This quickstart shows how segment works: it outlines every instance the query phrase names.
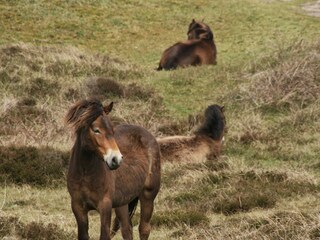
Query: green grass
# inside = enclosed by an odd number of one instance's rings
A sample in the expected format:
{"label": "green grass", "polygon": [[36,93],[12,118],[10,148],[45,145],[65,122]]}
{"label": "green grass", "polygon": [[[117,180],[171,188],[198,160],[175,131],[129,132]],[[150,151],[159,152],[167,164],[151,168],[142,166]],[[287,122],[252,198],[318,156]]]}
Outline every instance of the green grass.
{"label": "green grass", "polygon": [[[210,103],[224,105],[228,129],[222,158],[218,162],[184,165],[162,164],[162,187],[156,202],[151,239],[319,239],[320,123],[319,36],[320,20],[306,15],[301,8],[304,0],[289,1],[237,0],[197,1],[130,1],[86,0],[52,1],[44,0],[0,1],[0,144],[0,237],[33,238],[38,231],[48,240],[52,236],[62,239],[74,238],[76,232],[75,221],[69,205],[69,198],[65,185],[65,170],[73,139],[63,123],[63,117],[74,101],[94,95],[106,102],[115,101],[112,119],[115,124],[127,122],[143,126],[156,135],[189,134],[194,127],[188,118],[196,119]],[[205,20],[214,33],[218,51],[218,65],[195,67],[159,72],[155,70],[163,50],[178,41],[186,39],[187,28],[192,18]],[[99,216],[93,212],[90,216],[90,235],[97,240],[99,231]],[[137,240],[138,213],[134,218],[134,235]]]}
{"label": "green grass", "polygon": [[[113,57],[118,57],[125,61],[138,64],[151,76],[143,80],[149,82],[165,97],[165,105],[170,109],[172,114],[183,117],[192,112],[193,109],[202,109],[208,102],[216,101],[214,93],[222,91],[226,88],[234,87],[237,79],[236,73],[240,72],[248,62],[271,53],[300,39],[316,39],[320,21],[311,17],[306,17],[295,1],[290,3],[279,1],[224,1],[204,2],[185,1],[181,3],[173,1],[127,1],[116,3],[112,1],[43,1],[5,1],[0,5],[2,13],[0,17],[2,37],[0,43],[23,42],[38,44],[48,44],[71,45],[83,48],[106,53]],[[186,39],[186,29],[192,18],[204,18],[214,31],[218,52],[218,67],[210,68],[203,68],[203,76],[188,71],[177,71],[174,77],[167,73],[149,74],[157,65],[163,50],[167,47],[178,41]],[[185,104],[179,99],[189,99],[196,95],[207,96],[206,102],[199,98]],[[180,88],[178,92],[176,86],[171,84],[177,80],[181,81],[185,88]],[[216,82],[220,82],[224,78],[223,84],[217,86]],[[192,83],[185,87],[185,82]],[[200,77],[203,81],[197,81]],[[199,100],[202,100],[199,107]]]}

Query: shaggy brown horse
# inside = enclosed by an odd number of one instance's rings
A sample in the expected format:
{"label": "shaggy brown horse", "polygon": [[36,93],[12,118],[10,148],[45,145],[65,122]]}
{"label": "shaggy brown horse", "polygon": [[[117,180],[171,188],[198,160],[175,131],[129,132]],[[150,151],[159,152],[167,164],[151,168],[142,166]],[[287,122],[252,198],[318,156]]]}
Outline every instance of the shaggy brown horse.
{"label": "shaggy brown horse", "polygon": [[88,211],[97,210],[100,214],[101,225],[100,232],[100,239],[111,239],[110,228],[112,208],[115,208],[117,218],[120,222],[123,239],[133,239],[131,219],[139,199],[141,210],[139,230],[140,239],[148,239],[151,228],[150,222],[153,211],[154,202],[160,187],[160,153],[157,141],[148,131],[141,127],[130,125],[118,125],[114,130],[108,117],[113,105],[104,106],[97,100],[91,99],[77,102],[66,115],[66,122],[74,129],[76,136],[75,144],[72,149],[67,179],[67,184],[71,199],[71,206],[78,225],[78,239],[89,239],[88,232]]}
{"label": "shaggy brown horse", "polygon": [[202,162],[208,159],[214,159],[220,156],[223,143],[224,139],[224,135],[226,128],[226,122],[224,114],[224,107],[220,107],[219,105],[211,105],[206,109],[205,114],[205,118],[203,124],[195,132],[193,136],[173,136],[169,137],[157,138],[162,156],[162,160],[165,162],[188,162],[195,163]]}
{"label": "shaggy brown horse", "polygon": [[209,26],[202,22],[198,22],[193,19],[189,26],[188,33],[188,41],[179,42],[175,44],[167,49],[163,53],[157,70],[170,70],[175,69],[179,66],[184,67],[192,65],[192,66],[210,64],[216,64],[216,58],[217,52],[213,34]]}

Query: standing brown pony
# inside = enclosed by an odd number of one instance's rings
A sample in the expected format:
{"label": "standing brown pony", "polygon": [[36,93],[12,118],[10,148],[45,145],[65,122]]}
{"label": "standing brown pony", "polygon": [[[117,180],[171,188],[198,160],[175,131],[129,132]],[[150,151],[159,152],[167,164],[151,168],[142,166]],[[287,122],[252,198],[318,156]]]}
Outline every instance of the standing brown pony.
{"label": "standing brown pony", "polygon": [[67,179],[67,184],[71,199],[71,206],[78,225],[78,239],[89,239],[88,232],[88,211],[97,210],[100,214],[101,227],[100,232],[100,240],[111,239],[110,230],[111,214],[112,208],[115,208],[116,215],[121,224],[121,231],[124,239],[133,239],[131,218],[138,201],[140,199],[141,212],[139,229],[140,239],[148,239],[151,228],[150,222],[153,211],[154,202],[160,187],[160,156],[159,147],[154,137],[145,129],[137,126],[129,125],[119,125],[114,130],[108,116],[114,104],[103,106],[97,99],[79,101],[73,106],[66,115],[66,122],[74,129],[76,136],[75,144],[72,149]]}
{"label": "standing brown pony", "polygon": [[160,146],[160,150],[162,155],[162,160],[165,162],[172,162],[177,163],[186,162],[191,163],[202,162],[208,159],[215,159],[220,157],[221,151],[224,139],[224,134],[226,130],[226,122],[224,114],[224,107],[217,105],[212,105],[206,108],[205,114],[205,118],[203,124],[195,132],[193,136],[175,136],[158,138],[157,140]]}
{"label": "standing brown pony", "polygon": [[198,22],[193,19],[189,26],[188,33],[188,41],[179,42],[175,44],[167,49],[163,53],[157,70],[163,70],[161,69],[170,70],[175,69],[179,66],[184,67],[192,65],[192,66],[210,64],[216,64],[216,56],[217,52],[213,34],[209,26],[202,22]]}

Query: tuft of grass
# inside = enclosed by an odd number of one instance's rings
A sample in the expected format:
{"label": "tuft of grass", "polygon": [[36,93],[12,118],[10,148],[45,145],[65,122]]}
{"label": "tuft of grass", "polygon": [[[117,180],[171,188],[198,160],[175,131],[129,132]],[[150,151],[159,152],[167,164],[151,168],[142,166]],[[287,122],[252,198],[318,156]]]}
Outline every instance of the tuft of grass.
{"label": "tuft of grass", "polygon": [[179,204],[182,203],[187,202],[185,201],[192,202],[195,204],[196,204],[199,199],[200,201],[200,197],[197,194],[193,193],[183,192],[183,193],[176,195],[172,200]]}
{"label": "tuft of grass", "polygon": [[203,213],[195,211],[190,210],[186,211],[180,210],[174,210],[172,211],[160,212],[156,212],[153,217],[151,221],[153,225],[158,226],[162,226],[173,227],[182,224],[186,224],[192,227],[199,225],[208,225],[209,221],[208,217]]}

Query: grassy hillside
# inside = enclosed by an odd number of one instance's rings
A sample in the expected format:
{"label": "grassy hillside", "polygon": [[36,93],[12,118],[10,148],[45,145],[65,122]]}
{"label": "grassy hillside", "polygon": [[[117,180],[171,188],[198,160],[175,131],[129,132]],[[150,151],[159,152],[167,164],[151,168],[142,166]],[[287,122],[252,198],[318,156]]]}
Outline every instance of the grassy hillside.
{"label": "grassy hillside", "polygon": [[[157,136],[191,133],[198,123],[187,119],[196,119],[208,105],[216,103],[225,106],[228,131],[223,155],[220,161],[200,164],[179,165],[168,163],[163,165],[162,187],[157,200],[150,239],[320,239],[319,205],[320,155],[320,41],[319,37],[320,19],[308,16],[301,9],[301,4],[308,1],[221,0],[215,1],[109,1],[105,0],[57,1],[0,1],[0,153],[0,236],[15,239],[74,239],[76,231],[75,221],[69,205],[69,198],[65,185],[65,174],[73,138],[63,123],[63,117],[74,101],[94,95],[106,102],[115,101],[112,119],[115,124],[127,122],[144,126]],[[214,32],[218,51],[218,65],[186,68],[167,72],[154,71],[164,49],[177,41],[186,39],[187,26],[193,18],[204,19]],[[91,213],[90,233],[94,240],[98,238],[99,221],[97,214]],[[134,232],[137,238],[138,213],[136,214]]]}

